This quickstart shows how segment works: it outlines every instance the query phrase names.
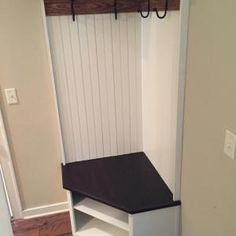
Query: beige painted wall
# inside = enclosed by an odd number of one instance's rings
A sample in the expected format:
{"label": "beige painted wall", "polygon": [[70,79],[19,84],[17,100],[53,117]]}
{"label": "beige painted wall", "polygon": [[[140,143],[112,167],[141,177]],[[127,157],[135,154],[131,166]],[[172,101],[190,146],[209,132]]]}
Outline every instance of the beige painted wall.
{"label": "beige painted wall", "polygon": [[4,96],[1,96],[1,108],[3,111],[8,132],[15,169],[23,206],[24,209],[49,204],[65,201],[66,196],[61,186],[60,166],[61,156],[59,142],[58,128],[56,122],[56,114],[46,48],[40,2],[39,0],[0,0],[0,85],[2,94],[4,88],[13,87],[17,89],[20,103],[16,105],[7,106]]}
{"label": "beige painted wall", "polygon": [[226,128],[236,133],[236,32],[235,28],[236,24],[236,16],[235,12],[236,4],[235,0],[222,1],[202,0],[193,0],[190,13],[190,24],[188,54],[187,76],[186,99],[184,143],[183,170],[182,181],[183,221],[183,236],[236,236],[236,159],[234,162],[223,154],[224,134]]}

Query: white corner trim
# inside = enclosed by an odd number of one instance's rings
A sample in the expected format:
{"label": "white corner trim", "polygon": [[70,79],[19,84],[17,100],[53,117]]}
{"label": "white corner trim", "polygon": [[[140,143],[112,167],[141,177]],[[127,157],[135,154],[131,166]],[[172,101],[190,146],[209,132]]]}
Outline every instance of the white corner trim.
{"label": "white corner trim", "polygon": [[61,202],[53,204],[52,204],[40,206],[38,207],[30,208],[23,210],[23,215],[24,219],[34,218],[37,217],[53,214],[59,213],[67,211],[69,211],[68,206],[68,202]]}
{"label": "white corner trim", "polygon": [[48,32],[47,24],[46,19],[45,5],[44,0],[40,0],[41,6],[42,18],[44,31],[44,35],[46,44],[48,61],[51,79],[53,91],[53,95],[56,113],[56,120],[58,128],[59,135],[60,147],[61,151],[62,159],[63,164],[65,164],[65,154],[63,141],[61,125],[60,120],[58,104],[57,97],[55,81],[53,69],[51,52],[50,50],[50,46]]}
{"label": "white corner trim", "polygon": [[177,117],[177,122],[176,145],[176,149],[175,168],[174,173],[175,171],[175,185],[173,195],[174,200],[181,200],[181,179],[182,163],[183,141],[184,118],[185,88],[186,77],[187,57],[188,35],[189,20],[190,2],[192,0],[181,0],[180,11],[180,35],[179,58],[179,73],[178,90],[178,94]]}
{"label": "white corner trim", "polygon": [[6,186],[7,194],[9,197],[10,205],[13,215],[14,218],[21,218],[22,216],[22,208],[19,191],[18,188],[14,169],[12,161],[12,158],[9,146],[6,130],[4,124],[3,115],[0,107],[0,160],[2,171],[4,178]]}

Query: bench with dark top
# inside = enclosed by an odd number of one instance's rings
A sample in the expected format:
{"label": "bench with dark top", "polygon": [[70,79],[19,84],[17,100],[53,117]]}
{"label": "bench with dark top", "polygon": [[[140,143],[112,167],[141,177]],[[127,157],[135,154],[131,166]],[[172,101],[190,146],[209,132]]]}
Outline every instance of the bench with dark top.
{"label": "bench with dark top", "polygon": [[81,195],[98,201],[131,214],[133,214],[180,205],[180,201],[174,201],[172,193],[143,151],[138,153],[135,153],[123,155],[69,163],[65,165],[62,165],[63,187],[68,190],[81,194]]}

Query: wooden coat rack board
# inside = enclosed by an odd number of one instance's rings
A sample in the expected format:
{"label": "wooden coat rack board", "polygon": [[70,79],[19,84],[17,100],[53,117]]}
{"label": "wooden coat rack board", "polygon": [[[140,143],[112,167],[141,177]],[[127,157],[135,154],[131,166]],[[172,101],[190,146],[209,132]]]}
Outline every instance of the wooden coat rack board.
{"label": "wooden coat rack board", "polygon": [[[74,0],[74,14],[95,14],[110,13],[114,13],[114,0]],[[45,3],[46,15],[50,16],[71,15],[71,0],[44,0]],[[148,7],[148,0],[116,0],[117,11],[118,13],[127,12],[137,12],[138,10],[147,11]],[[160,11],[165,9],[165,0],[150,0],[150,8],[151,10],[155,8]],[[168,6],[168,10],[179,10],[180,6],[180,0],[169,0]]]}

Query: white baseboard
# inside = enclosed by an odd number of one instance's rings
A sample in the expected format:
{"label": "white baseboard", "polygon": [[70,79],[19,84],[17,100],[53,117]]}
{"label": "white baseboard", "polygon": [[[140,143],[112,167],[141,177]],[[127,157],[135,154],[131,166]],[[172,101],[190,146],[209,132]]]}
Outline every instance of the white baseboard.
{"label": "white baseboard", "polygon": [[47,215],[59,213],[67,211],[69,211],[68,206],[68,202],[61,202],[57,203],[48,205],[39,206],[41,207],[30,208],[23,210],[23,215],[24,219],[26,219],[38,217]]}

